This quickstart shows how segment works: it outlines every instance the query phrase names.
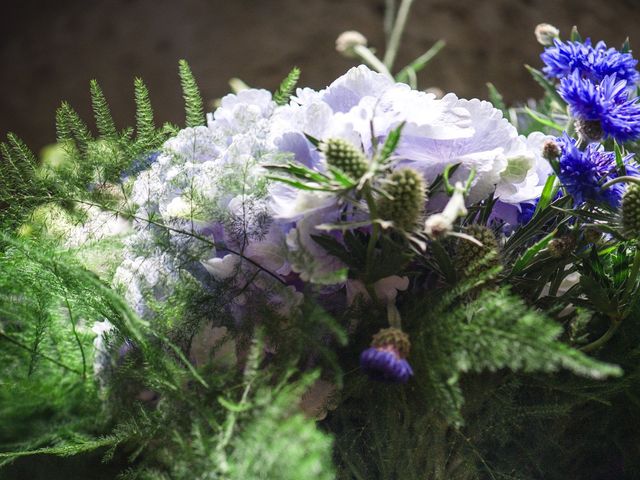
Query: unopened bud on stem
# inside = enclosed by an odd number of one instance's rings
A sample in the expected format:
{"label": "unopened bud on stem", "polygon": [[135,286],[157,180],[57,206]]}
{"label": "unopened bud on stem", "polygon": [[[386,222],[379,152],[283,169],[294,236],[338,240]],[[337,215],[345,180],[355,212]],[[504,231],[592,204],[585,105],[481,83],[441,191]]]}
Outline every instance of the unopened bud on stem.
{"label": "unopened bud on stem", "polygon": [[367,46],[367,39],[360,32],[354,31],[346,31],[340,34],[336,40],[336,50],[345,57],[351,58],[355,58],[358,56],[355,50],[355,46]]}
{"label": "unopened bud on stem", "polygon": [[546,23],[542,23],[537,25],[534,31],[535,36],[538,42],[539,43],[544,46],[550,46],[554,44],[554,39],[559,37],[560,31],[554,26],[550,24]]}

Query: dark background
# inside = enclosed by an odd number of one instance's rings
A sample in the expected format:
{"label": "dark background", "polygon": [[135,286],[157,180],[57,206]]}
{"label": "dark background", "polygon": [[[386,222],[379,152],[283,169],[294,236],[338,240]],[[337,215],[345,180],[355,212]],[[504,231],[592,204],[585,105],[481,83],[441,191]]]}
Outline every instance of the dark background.
{"label": "dark background", "polygon": [[[150,89],[158,123],[166,121],[182,122],[182,107],[177,70],[178,59],[185,58],[190,63],[206,99],[211,100],[227,93],[229,77],[240,77],[250,85],[274,89],[294,64],[302,69],[301,84],[321,88],[345,71],[352,64],[333,51],[336,36],[347,28],[362,31],[374,47],[384,48],[382,26],[385,0],[23,0],[3,2],[0,17],[0,137],[13,130],[36,150],[55,140],[54,111],[63,99],[69,101],[87,120],[90,116],[88,82],[93,77],[101,83],[120,128],[133,122],[133,76],[143,77]],[[640,43],[640,0],[416,0],[397,66],[401,67],[442,37],[448,45],[421,76],[421,87],[436,86],[464,97],[486,97],[485,82],[492,81],[510,102],[540,94],[523,67],[524,62],[538,67],[540,48],[532,33],[536,24],[545,21],[555,24],[566,37],[572,24],[577,24],[582,34],[619,46],[627,34]]]}

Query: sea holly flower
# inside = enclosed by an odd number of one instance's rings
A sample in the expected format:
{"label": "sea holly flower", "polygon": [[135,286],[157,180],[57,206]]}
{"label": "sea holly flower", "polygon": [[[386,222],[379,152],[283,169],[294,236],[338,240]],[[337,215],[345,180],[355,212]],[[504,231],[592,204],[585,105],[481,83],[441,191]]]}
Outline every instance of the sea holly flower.
{"label": "sea holly flower", "polygon": [[622,203],[621,214],[622,224],[626,237],[635,239],[640,238],[640,185],[634,183],[628,187],[622,198]]}
{"label": "sea holly flower", "polygon": [[403,168],[397,170],[388,176],[385,190],[388,195],[381,198],[378,206],[381,219],[392,221],[396,227],[406,231],[411,231],[416,227],[423,214],[424,208],[426,201],[426,185],[420,173],[410,168]]}
{"label": "sea holly flower", "polygon": [[413,374],[413,371],[406,359],[410,349],[410,344],[408,336],[397,328],[391,327],[389,328],[380,330],[372,339],[371,347],[363,351],[360,356],[360,365],[364,372],[372,379],[385,382],[396,383],[406,383]]}
{"label": "sea holly flower", "polygon": [[[625,188],[622,184],[615,184],[606,189],[602,189],[603,184],[617,177],[617,167],[614,153],[605,151],[599,144],[589,144],[583,152],[577,147],[576,142],[565,133],[559,141],[562,148],[562,154],[559,160],[559,179],[567,191],[573,198],[577,206],[588,200],[609,205],[615,208],[619,207]],[[629,154],[623,160],[629,175],[638,175],[637,169],[628,163],[633,155]]]}
{"label": "sea holly flower", "polygon": [[599,42],[593,47],[589,38],[584,43],[575,41],[564,42],[558,39],[554,39],[553,46],[547,47],[540,57],[545,64],[543,71],[549,78],[562,79],[576,72],[579,77],[598,83],[608,76],[615,75],[618,80],[624,81],[627,86],[634,86],[640,79],[640,74],[636,69],[637,62],[630,53],[621,52],[613,48],[608,48],[604,42]]}
{"label": "sea holly flower", "polygon": [[640,104],[637,97],[630,93],[625,80],[620,80],[614,75],[606,76],[601,83],[595,84],[590,80],[582,77],[576,69],[571,75],[562,79],[558,91],[561,97],[567,102],[571,114],[577,118],[576,128],[581,136],[588,141],[598,141],[603,137],[612,138],[621,143],[640,138]]}

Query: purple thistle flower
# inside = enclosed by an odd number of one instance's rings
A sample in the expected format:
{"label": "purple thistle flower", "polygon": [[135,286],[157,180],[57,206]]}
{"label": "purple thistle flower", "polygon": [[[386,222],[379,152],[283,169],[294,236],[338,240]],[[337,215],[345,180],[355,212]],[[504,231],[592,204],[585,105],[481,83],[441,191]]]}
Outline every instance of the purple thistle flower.
{"label": "purple thistle flower", "polygon": [[612,48],[608,48],[604,42],[598,42],[596,46],[592,46],[590,39],[586,39],[584,43],[571,41],[565,42],[555,38],[554,45],[545,49],[541,56],[542,61],[547,65],[542,69],[547,77],[561,79],[568,76],[577,70],[579,76],[597,83],[601,81],[607,76],[614,75],[619,79],[623,80],[630,86],[634,86],[640,79],[640,74],[636,69],[637,62],[630,53],[624,53]]}
{"label": "purple thistle flower", "polygon": [[413,370],[405,358],[409,354],[410,344],[408,336],[398,328],[389,328],[380,330],[373,338],[371,347],[363,351],[360,356],[360,365],[364,372],[372,379],[392,383],[406,383],[413,374]]}
{"label": "purple thistle flower", "polygon": [[[577,206],[588,200],[607,204],[612,207],[616,208],[620,206],[625,187],[621,184],[616,184],[606,189],[601,188],[604,183],[617,177],[617,167],[614,153],[604,151],[599,144],[589,144],[583,152],[577,147],[575,141],[565,133],[559,141],[562,147],[562,154],[559,161],[559,178],[565,188],[572,196]],[[638,175],[638,170],[633,166],[627,164],[633,155],[629,154],[623,159],[628,175]]]}
{"label": "purple thistle flower", "polygon": [[386,349],[371,347],[362,352],[360,356],[360,364],[362,369],[370,378],[375,380],[393,383],[406,383],[413,374],[412,368],[406,360],[400,357],[398,353],[394,351],[392,346]]}
{"label": "purple thistle flower", "polygon": [[570,76],[562,79],[558,91],[560,95],[569,105],[571,113],[582,122],[582,134],[586,136],[588,140],[596,140],[599,133],[622,142],[637,139],[640,135],[640,104],[637,97],[631,96],[625,80],[617,80],[615,75],[605,77],[600,84],[595,84],[591,81],[581,77],[579,71],[575,70]]}

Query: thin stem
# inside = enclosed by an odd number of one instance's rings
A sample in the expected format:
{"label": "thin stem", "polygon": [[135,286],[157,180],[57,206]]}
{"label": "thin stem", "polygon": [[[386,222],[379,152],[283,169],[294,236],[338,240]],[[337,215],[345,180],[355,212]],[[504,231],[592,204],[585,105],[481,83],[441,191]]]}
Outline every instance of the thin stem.
{"label": "thin stem", "polygon": [[366,258],[366,272],[367,282],[365,283],[365,287],[372,300],[376,303],[378,303],[378,298],[372,283],[368,282],[368,278],[375,259],[375,249],[380,233],[380,225],[375,221],[377,218],[377,210],[370,183],[367,182],[364,187],[363,191],[369,212],[369,215],[372,222],[372,230],[367,247]]}
{"label": "thin stem", "polygon": [[385,4],[386,3],[384,19],[384,28],[386,44],[388,45],[393,28],[395,18],[396,4],[396,0],[386,0]]}
{"label": "thin stem", "polygon": [[386,66],[368,47],[361,45],[356,45],[353,49],[354,53],[365,63],[371,67],[375,70],[387,76],[391,79],[394,79],[389,70]]}
{"label": "thin stem", "polygon": [[632,176],[621,176],[613,179],[609,181],[602,185],[601,189],[605,189],[608,188],[613,185],[619,183],[632,183],[640,185],[640,178]]}
{"label": "thin stem", "polygon": [[412,75],[415,76],[416,70],[420,70],[426,66],[446,45],[446,42],[442,40],[438,40],[432,47],[410,64],[403,68],[396,76],[397,81],[404,82],[407,77],[410,81]]}
{"label": "thin stem", "polygon": [[627,280],[627,286],[626,284],[623,298],[632,298],[631,295],[636,284],[637,279],[640,272],[640,248],[636,247],[636,250],[632,266],[631,271]]}
{"label": "thin stem", "polygon": [[365,198],[369,211],[370,218],[372,221],[372,231],[367,248],[367,270],[368,272],[373,264],[376,244],[378,240],[380,229],[380,225],[375,221],[377,218],[377,211],[370,185],[368,183],[364,189]]}
{"label": "thin stem", "polygon": [[618,319],[613,318],[610,325],[608,329],[601,337],[594,341],[580,348],[580,351],[587,353],[596,350],[608,342],[613,336],[616,332],[620,326],[622,322]]}
{"label": "thin stem", "polygon": [[267,269],[255,261],[246,256],[240,252],[234,250],[223,244],[212,241],[207,238],[197,234],[194,232],[174,228],[162,223],[154,221],[154,220],[127,213],[117,209],[111,208],[107,206],[83,200],[75,199],[74,201],[78,203],[90,206],[96,206],[104,210],[131,218],[138,221],[147,222],[148,224],[158,226],[172,232],[189,236],[213,247],[223,249],[234,255],[236,255],[272,277],[281,283],[286,285],[286,282],[276,274]]}
{"label": "thin stem", "polygon": [[[3,339],[14,345],[31,353],[32,353],[32,349],[28,346],[16,340],[9,336],[4,332],[0,331],[0,339]],[[77,374],[82,374],[81,371],[66,365],[57,360],[42,353],[38,352],[39,356],[57,365],[66,370],[73,372]]]}
{"label": "thin stem", "polygon": [[83,380],[86,379],[86,369],[87,371],[86,358],[84,348],[77,332],[75,319],[69,302],[68,297],[65,292],[64,297],[65,303],[72,327],[72,332],[81,354],[82,362],[82,372]]}
{"label": "thin stem", "polygon": [[400,43],[401,38],[405,28],[413,0],[402,0],[390,37],[384,57],[384,63],[388,70],[392,70]]}

